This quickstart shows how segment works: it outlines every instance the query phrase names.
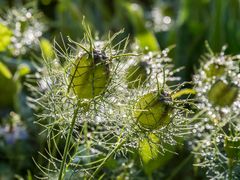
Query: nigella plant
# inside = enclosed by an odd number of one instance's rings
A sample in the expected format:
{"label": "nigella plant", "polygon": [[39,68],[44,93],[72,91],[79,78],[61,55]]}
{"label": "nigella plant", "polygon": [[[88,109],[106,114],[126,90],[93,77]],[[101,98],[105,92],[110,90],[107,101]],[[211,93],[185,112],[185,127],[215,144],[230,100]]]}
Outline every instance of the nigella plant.
{"label": "nigella plant", "polygon": [[224,47],[220,54],[214,54],[211,51],[203,57],[203,61],[199,70],[194,77],[194,81],[195,81],[198,99],[200,99],[199,108],[202,109],[207,108],[210,116],[217,119],[221,119],[221,117],[233,112],[239,114],[240,103],[239,84],[240,80],[239,73],[239,58],[236,56],[225,55],[224,52]]}
{"label": "nigella plant", "polygon": [[[195,139],[196,143],[193,149],[194,154],[195,158],[195,163],[194,165],[206,169],[206,177],[210,179],[238,179],[240,178],[239,174],[240,170],[240,135],[238,122],[239,118],[230,116],[222,119],[227,122],[225,125],[215,125],[211,132],[206,133],[206,131],[204,132],[205,134],[202,138],[197,141]],[[208,121],[212,121],[209,118]]]}
{"label": "nigella plant", "polygon": [[199,70],[195,77],[196,87],[198,94],[199,109],[202,109],[201,113],[205,113],[197,121],[193,130],[196,135],[196,138],[193,143],[196,160],[196,165],[198,166],[205,167],[209,178],[216,179],[239,179],[239,152],[240,147],[239,134],[239,107],[240,103],[239,88],[239,64],[240,60],[238,56],[225,55],[223,50],[220,54],[213,54],[210,49],[210,53],[204,56],[205,62],[201,65]]}
{"label": "nigella plant", "polygon": [[[177,140],[189,132],[188,119],[189,111],[185,107],[189,100],[181,100],[179,97],[179,87],[170,87],[166,84],[172,79],[168,77],[173,75],[172,65],[167,55],[168,50],[154,54],[126,53],[128,47],[127,38],[115,44],[113,42],[120,32],[108,37],[108,40],[98,40],[94,38],[88,26],[84,24],[86,31],[83,39],[79,44],[68,37],[68,43],[63,43],[63,46],[56,45],[55,49],[57,58],[53,61],[45,60],[45,70],[42,71],[43,77],[39,84],[41,89],[39,98],[33,101],[42,107],[43,112],[38,115],[38,123],[45,127],[45,131],[49,138],[49,148],[47,152],[49,157],[44,156],[49,162],[47,168],[39,164],[38,166],[46,177],[57,177],[62,180],[65,177],[88,178],[90,179],[103,177],[109,160],[122,157],[129,158],[129,154],[136,151],[140,154],[143,163],[147,163],[151,160],[156,158],[160,154],[171,151],[168,147],[181,143]],[[64,142],[64,149],[59,148],[61,143],[59,142]],[[64,62],[60,65],[58,58],[64,59]],[[152,146],[155,151],[152,153]]]}

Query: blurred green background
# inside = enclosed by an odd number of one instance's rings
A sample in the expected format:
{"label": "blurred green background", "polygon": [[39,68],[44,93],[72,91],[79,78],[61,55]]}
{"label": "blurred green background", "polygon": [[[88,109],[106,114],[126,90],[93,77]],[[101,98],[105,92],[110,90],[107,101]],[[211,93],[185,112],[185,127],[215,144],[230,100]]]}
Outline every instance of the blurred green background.
{"label": "blurred green background", "polygon": [[[125,31],[122,37],[126,36],[130,34],[130,41],[136,41],[140,47],[145,48],[147,45],[150,51],[162,50],[172,45],[176,46],[171,52],[170,56],[172,57],[175,67],[185,67],[178,75],[182,77],[182,81],[190,81],[193,73],[194,68],[198,67],[200,56],[206,51],[205,41],[207,41],[214,52],[220,52],[223,45],[227,45],[226,52],[230,54],[238,54],[240,50],[240,0],[128,0],[32,0],[0,0],[0,179],[12,179],[18,177],[30,178],[38,171],[32,160],[32,156],[38,161],[43,161],[38,155],[37,151],[44,149],[46,145],[44,136],[39,136],[38,133],[41,132],[41,128],[33,123],[35,119],[34,112],[36,110],[28,100],[31,94],[26,86],[24,85],[26,81],[36,85],[36,78],[32,78],[33,74],[37,74],[42,69],[36,65],[38,61],[41,61],[42,56],[41,47],[44,51],[42,55],[46,58],[54,58],[51,48],[51,44],[54,39],[61,44],[61,39],[60,32],[64,40],[68,36],[77,41],[83,37],[83,29],[82,24],[83,16],[93,31],[101,36],[106,36],[109,31],[116,32],[124,28]],[[165,168],[164,173],[169,174],[177,166],[182,164],[188,152],[184,151],[181,156],[172,161],[168,160],[163,163]],[[183,170],[177,172],[177,174],[184,174],[183,179],[194,179],[194,171],[196,170],[191,168],[191,159]],[[195,178],[202,178],[198,174]]]}

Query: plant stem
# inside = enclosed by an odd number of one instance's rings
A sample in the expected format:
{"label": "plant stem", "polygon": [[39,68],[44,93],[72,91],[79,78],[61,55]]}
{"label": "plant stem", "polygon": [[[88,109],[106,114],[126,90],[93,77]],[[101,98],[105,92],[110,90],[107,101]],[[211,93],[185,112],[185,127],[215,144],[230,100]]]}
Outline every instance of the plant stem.
{"label": "plant stem", "polygon": [[64,176],[65,172],[65,170],[64,170],[66,166],[66,161],[69,148],[70,142],[72,135],[72,134],[74,127],[77,117],[78,111],[80,107],[79,105],[75,110],[74,113],[70,128],[67,136],[66,143],[64,150],[63,158],[61,163],[59,175],[58,180],[62,180]]}
{"label": "plant stem", "polygon": [[119,148],[126,142],[127,138],[122,139],[120,138],[117,143],[117,144],[113,150],[108,154],[98,167],[92,175],[90,179],[93,179],[95,175],[99,172],[106,162]]}

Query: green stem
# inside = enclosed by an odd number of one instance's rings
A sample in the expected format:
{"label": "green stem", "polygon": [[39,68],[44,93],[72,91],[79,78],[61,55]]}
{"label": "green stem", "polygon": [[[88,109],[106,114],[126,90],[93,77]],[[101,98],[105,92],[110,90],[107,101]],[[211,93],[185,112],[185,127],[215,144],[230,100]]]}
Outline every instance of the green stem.
{"label": "green stem", "polygon": [[75,109],[73,118],[71,124],[69,131],[67,136],[66,143],[64,150],[63,158],[61,163],[59,175],[58,180],[62,180],[64,176],[65,172],[64,170],[66,166],[66,161],[69,148],[70,142],[72,135],[72,134],[74,127],[77,117],[78,111],[80,106],[79,106]]}
{"label": "green stem", "polygon": [[139,54],[129,53],[125,53],[127,54],[122,54],[111,56],[111,59],[123,57],[134,56],[141,56]]}
{"label": "green stem", "polygon": [[90,179],[93,179],[95,175],[99,172],[106,162],[119,148],[126,142],[126,138],[122,139],[120,138],[117,143],[117,144],[113,150],[108,154],[98,167],[92,175]]}

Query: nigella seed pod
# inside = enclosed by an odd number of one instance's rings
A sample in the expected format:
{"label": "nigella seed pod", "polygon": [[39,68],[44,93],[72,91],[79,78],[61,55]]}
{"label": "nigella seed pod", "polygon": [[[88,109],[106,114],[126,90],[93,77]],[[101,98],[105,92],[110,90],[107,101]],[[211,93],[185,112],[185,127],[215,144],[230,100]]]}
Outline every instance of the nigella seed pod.
{"label": "nigella seed pod", "polygon": [[101,52],[94,50],[92,54],[85,53],[80,57],[76,59],[70,73],[70,85],[77,96],[79,98],[91,99],[103,93],[108,83],[109,77],[109,66],[107,62],[107,58],[105,54]]}
{"label": "nigella seed pod", "polygon": [[172,111],[172,107],[169,102],[170,102],[170,98],[166,95],[167,94],[161,93],[152,92],[147,94],[140,98],[138,102],[135,105],[134,116],[141,127],[152,130],[160,128],[166,125],[170,122],[170,116]]}
{"label": "nigella seed pod", "polygon": [[226,153],[228,158],[233,159],[240,159],[240,137],[230,137],[226,136],[225,138],[224,145],[224,149]]}
{"label": "nigella seed pod", "polygon": [[209,79],[210,78],[215,76],[218,77],[222,76],[225,72],[226,68],[225,65],[222,65],[217,63],[213,63],[209,65],[205,70],[206,75]]}
{"label": "nigella seed pod", "polygon": [[137,88],[143,85],[146,81],[148,77],[147,69],[147,63],[145,62],[139,62],[135,65],[131,65],[127,70],[125,78],[128,86],[128,88],[133,89],[133,88]]}
{"label": "nigella seed pod", "polygon": [[160,139],[155,135],[154,134],[150,134],[149,136],[148,134],[148,138],[145,138],[139,141],[139,146],[138,151],[139,149],[139,154],[144,164],[147,164],[153,160],[158,158],[159,154],[159,148],[158,144],[160,143]]}
{"label": "nigella seed pod", "polygon": [[215,106],[225,107],[226,106],[231,106],[237,98],[239,89],[238,88],[236,85],[231,84],[227,84],[221,80],[217,80],[212,86],[208,93],[208,98],[211,103]]}

